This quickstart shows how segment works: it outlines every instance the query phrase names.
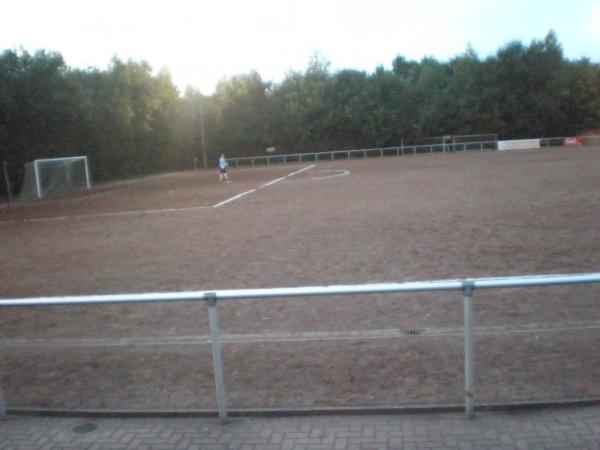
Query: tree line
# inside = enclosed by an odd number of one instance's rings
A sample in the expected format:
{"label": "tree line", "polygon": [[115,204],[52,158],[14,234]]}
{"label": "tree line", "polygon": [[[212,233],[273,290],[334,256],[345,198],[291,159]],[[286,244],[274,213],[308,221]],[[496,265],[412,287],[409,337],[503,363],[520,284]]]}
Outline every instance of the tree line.
{"label": "tree line", "polygon": [[220,80],[213,95],[206,96],[191,87],[179,93],[166,69],[155,74],[147,63],[114,59],[106,70],[69,68],[59,52],[40,50],[32,54],[24,50],[5,50],[0,55],[0,160],[8,163],[13,183],[18,187],[23,175],[23,163],[39,158],[89,155],[94,181],[136,176],[162,171],[191,168],[197,156],[202,165],[203,149],[207,152],[210,165],[214,165],[217,153],[224,152],[230,157],[263,154],[266,147],[276,147],[279,153],[390,146],[419,141],[430,136],[496,133],[503,138],[570,136],[583,129],[600,127],[600,65],[585,58],[573,60],[566,59],[554,31],[526,46],[518,41],[508,43],[491,56],[482,59],[471,49],[445,62],[428,57],[416,62],[397,55],[390,68],[378,67],[371,73],[349,69],[334,71],[318,56],[313,57],[305,70],[289,72],[279,83],[267,81],[254,71]]}

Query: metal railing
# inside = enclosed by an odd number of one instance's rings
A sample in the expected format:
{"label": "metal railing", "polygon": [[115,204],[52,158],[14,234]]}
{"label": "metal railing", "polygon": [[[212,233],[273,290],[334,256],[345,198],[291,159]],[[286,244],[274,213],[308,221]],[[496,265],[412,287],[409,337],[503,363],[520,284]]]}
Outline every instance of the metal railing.
{"label": "metal railing", "polygon": [[[328,151],[304,153],[298,153],[228,158],[229,163],[237,167],[245,165],[253,166],[258,165],[267,165],[281,163],[303,162],[358,158],[366,159],[370,157],[397,156],[421,154],[448,153],[474,151],[497,150],[497,140],[489,141],[465,142],[449,142],[437,144],[417,145],[404,145],[391,147]],[[564,145],[564,137],[540,138],[541,148]]]}
{"label": "metal railing", "polygon": [[278,163],[283,163],[319,161],[358,158],[366,159],[370,157],[397,156],[408,155],[474,151],[497,150],[497,141],[482,141],[480,142],[448,143],[442,144],[414,145],[405,145],[392,147],[328,151],[305,153],[298,153],[286,154],[228,158],[229,163],[238,167],[242,165],[247,165],[254,166],[260,164],[268,165]]}
{"label": "metal railing", "polygon": [[[227,418],[227,399],[221,353],[220,330],[217,305],[219,301],[231,300],[346,295],[445,291],[463,291],[464,327],[464,395],[465,413],[468,418],[473,417],[475,396],[474,389],[474,338],[473,297],[477,289],[530,287],[543,286],[600,283],[600,273],[586,273],[584,274],[544,275],[495,278],[478,278],[392,283],[281,288],[251,289],[165,293],[148,293],[132,294],[0,299],[0,307],[22,307],[124,303],[171,302],[182,301],[205,301],[208,306],[212,353],[218,412],[220,419]],[[0,415],[7,414],[0,390]]]}

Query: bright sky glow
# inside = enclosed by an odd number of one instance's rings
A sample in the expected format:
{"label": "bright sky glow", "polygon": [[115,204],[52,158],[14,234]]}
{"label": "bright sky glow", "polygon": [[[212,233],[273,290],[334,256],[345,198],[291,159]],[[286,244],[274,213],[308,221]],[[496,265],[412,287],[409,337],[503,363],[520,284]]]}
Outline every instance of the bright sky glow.
{"label": "bright sky glow", "polygon": [[0,29],[0,50],[24,47],[29,53],[41,48],[60,52],[69,66],[106,68],[114,54],[124,60],[148,61],[154,69],[168,68],[181,92],[188,84],[210,95],[221,78],[255,70],[266,80],[279,82],[288,70],[304,70],[315,51],[331,62],[332,69],[349,68],[371,71],[379,64],[389,68],[394,57],[399,55],[418,60],[425,56],[446,60],[463,52],[469,43],[481,57],[489,56],[509,41],[520,40],[528,45],[532,39],[542,39],[550,29],[555,30],[566,56],[575,59],[586,56],[600,63],[600,2],[596,0],[349,0],[338,1],[318,0],[173,0],[160,2],[153,0],[107,0],[92,2],[81,0],[22,0],[6,2],[2,7],[2,25]]}

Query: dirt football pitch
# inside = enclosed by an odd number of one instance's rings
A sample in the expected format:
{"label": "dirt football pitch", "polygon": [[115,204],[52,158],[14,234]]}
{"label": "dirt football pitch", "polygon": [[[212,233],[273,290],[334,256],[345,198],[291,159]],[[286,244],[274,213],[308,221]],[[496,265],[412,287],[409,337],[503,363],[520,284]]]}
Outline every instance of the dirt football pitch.
{"label": "dirt football pitch", "polygon": [[[215,171],[182,172],[99,186],[89,192],[47,201],[0,206],[0,298],[350,284],[522,275],[600,272],[600,147],[423,155],[239,168],[231,170],[232,183],[219,183]],[[432,404],[460,403],[463,398],[463,313],[461,292],[233,301],[219,303],[228,404],[231,408]],[[0,309],[0,384],[8,407],[151,409],[216,409],[206,304],[196,302],[181,303]],[[475,292],[476,403],[600,397],[600,284],[526,289],[485,290]]]}

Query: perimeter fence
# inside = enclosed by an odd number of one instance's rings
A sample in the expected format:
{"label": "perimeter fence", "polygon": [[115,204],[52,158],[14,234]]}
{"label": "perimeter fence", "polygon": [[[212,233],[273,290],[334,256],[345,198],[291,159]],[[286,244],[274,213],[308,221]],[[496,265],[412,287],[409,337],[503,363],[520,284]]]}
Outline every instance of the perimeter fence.
{"label": "perimeter fence", "polygon": [[[473,417],[475,401],[474,331],[473,300],[476,289],[509,288],[524,288],[546,286],[600,283],[600,273],[586,273],[582,274],[546,275],[494,278],[469,278],[463,279],[390,283],[284,288],[250,289],[164,293],[151,293],[108,295],[0,299],[0,307],[28,307],[131,303],[176,302],[187,301],[204,301],[208,306],[213,368],[219,417],[223,420],[228,417],[227,399],[223,368],[219,319],[217,305],[219,301],[280,298],[403,293],[444,291],[463,291],[464,331],[464,403],[465,413],[468,418]],[[0,415],[6,415],[6,406],[0,390]]]}
{"label": "perimeter fence", "polygon": [[[373,157],[399,156],[422,154],[457,153],[489,151],[498,151],[498,140],[487,140],[474,142],[451,142],[422,145],[405,145],[390,147],[342,150],[302,153],[297,153],[228,158],[229,163],[236,167],[288,163],[330,161],[343,159],[347,160],[354,159],[365,159]],[[565,138],[561,137],[540,139],[540,147],[560,146],[564,145]]]}

